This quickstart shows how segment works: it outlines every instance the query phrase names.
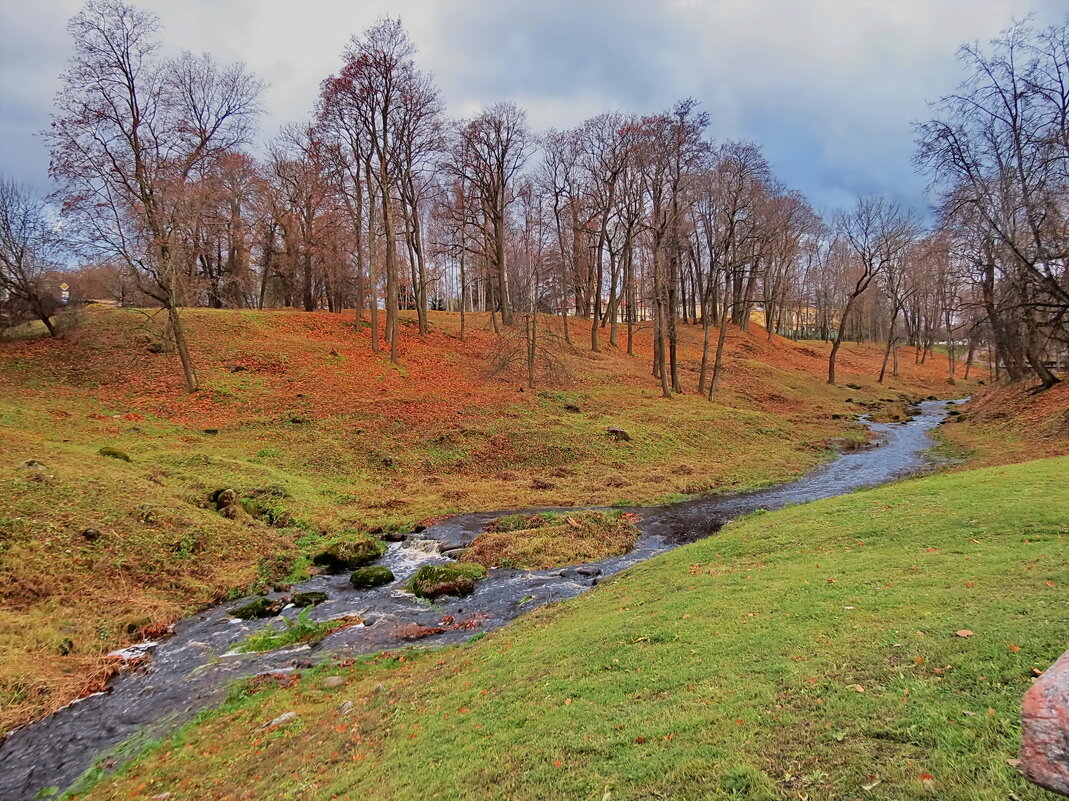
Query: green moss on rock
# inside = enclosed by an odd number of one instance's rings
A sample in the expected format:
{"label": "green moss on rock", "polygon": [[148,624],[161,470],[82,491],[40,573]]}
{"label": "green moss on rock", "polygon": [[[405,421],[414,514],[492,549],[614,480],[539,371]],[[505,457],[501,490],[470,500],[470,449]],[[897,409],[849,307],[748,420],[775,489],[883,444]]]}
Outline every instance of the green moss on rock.
{"label": "green moss on rock", "polygon": [[457,562],[443,565],[424,565],[416,572],[406,585],[407,589],[418,597],[431,599],[446,595],[464,597],[474,591],[476,580],[486,575],[486,570],[481,564]]}
{"label": "green moss on rock", "polygon": [[388,546],[380,540],[369,538],[363,538],[334,544],[318,554],[312,560],[315,565],[325,567],[328,572],[336,573],[359,568],[370,564],[385,554]]}
{"label": "green moss on rock", "polygon": [[395,576],[389,568],[382,566],[370,566],[359,568],[354,571],[350,577],[350,581],[353,587],[359,589],[366,589],[385,585],[394,582]]}
{"label": "green moss on rock", "polygon": [[261,597],[232,611],[230,614],[235,617],[246,620],[258,619],[277,616],[281,611],[284,603],[278,599],[270,599]]}
{"label": "green moss on rock", "polygon": [[98,455],[130,462],[131,460],[130,456],[124,451],[112,447],[106,446],[98,450]]}
{"label": "green moss on rock", "polygon": [[290,599],[293,604],[298,607],[302,607],[315,606],[328,600],[327,593],[315,591],[294,593]]}

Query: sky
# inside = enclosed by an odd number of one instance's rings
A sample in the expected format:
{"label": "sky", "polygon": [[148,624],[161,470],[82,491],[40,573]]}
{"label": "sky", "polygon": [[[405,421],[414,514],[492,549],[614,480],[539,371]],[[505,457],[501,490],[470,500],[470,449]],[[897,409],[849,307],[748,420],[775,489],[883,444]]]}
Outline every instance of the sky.
{"label": "sky", "polygon": [[[963,76],[955,54],[961,44],[989,40],[1013,21],[1032,15],[1042,26],[1065,19],[1063,0],[586,0],[135,0],[134,4],[158,14],[164,52],[207,51],[220,62],[242,61],[267,82],[260,132],[260,147],[284,124],[307,119],[321,80],[337,70],[347,41],[385,15],[400,16],[418,49],[419,67],[433,73],[451,117],[466,118],[493,101],[512,100],[525,108],[533,130],[569,127],[603,111],[654,113],[692,96],[711,117],[711,139],[743,139],[759,143],[781,182],[806,194],[817,210],[829,213],[852,204],[858,195],[883,194],[922,213],[926,211],[925,179],[914,172],[912,123],[930,117],[929,103],[954,89]],[[80,9],[81,0],[0,0],[0,173],[49,193],[47,148],[38,133],[48,125],[52,99],[72,49],[65,22]]]}

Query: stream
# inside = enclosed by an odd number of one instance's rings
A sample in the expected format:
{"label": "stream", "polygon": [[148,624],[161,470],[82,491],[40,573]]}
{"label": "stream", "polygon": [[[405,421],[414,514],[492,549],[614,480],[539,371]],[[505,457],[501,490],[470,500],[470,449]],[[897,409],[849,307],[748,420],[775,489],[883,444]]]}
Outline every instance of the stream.
{"label": "stream", "polygon": [[[391,585],[367,590],[352,589],[347,574],[318,576],[294,586],[290,592],[324,591],[330,599],[310,609],[312,621],[358,615],[365,623],[336,631],[315,646],[302,645],[264,653],[239,653],[233,649],[249,635],[262,630],[275,619],[244,621],[230,616],[228,612],[248,602],[248,598],[222,604],[175,623],[173,636],[157,643],[146,643],[124,650],[129,656],[146,656],[145,665],[117,677],[105,691],[74,702],[41,721],[12,731],[0,745],[0,800],[31,801],[46,787],[69,788],[100,756],[111,753],[105,762],[121,764],[122,743],[161,737],[199,712],[223,701],[233,680],[258,674],[296,671],[328,658],[362,655],[412,645],[403,630],[419,626],[445,630],[419,639],[419,645],[436,646],[461,642],[480,632],[492,630],[539,606],[575,597],[606,577],[679,545],[711,535],[731,519],[758,509],[772,510],[882,484],[929,467],[930,430],[946,418],[948,401],[925,401],[917,415],[905,423],[867,423],[879,446],[848,452],[791,483],[748,493],[701,497],[672,505],[628,509],[639,515],[640,537],[628,554],[568,568],[533,571],[492,568],[468,598],[439,598],[433,607],[400,589],[422,564],[447,562],[476,537],[489,520],[515,510],[458,515],[391,545],[379,563],[390,568],[396,577]],[[292,619],[302,610],[288,606],[281,615]]]}

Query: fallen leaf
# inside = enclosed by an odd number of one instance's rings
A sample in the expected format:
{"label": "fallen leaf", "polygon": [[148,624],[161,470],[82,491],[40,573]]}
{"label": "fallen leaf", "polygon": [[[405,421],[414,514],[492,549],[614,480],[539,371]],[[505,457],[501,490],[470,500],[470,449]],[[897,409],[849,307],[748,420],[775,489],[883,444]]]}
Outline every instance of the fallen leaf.
{"label": "fallen leaf", "polygon": [[1010,644],[1009,649],[1010,651],[1015,653],[1020,651],[1020,647],[1018,645],[1014,644]]}
{"label": "fallen leaf", "polygon": [[975,633],[973,631],[966,629],[962,629],[955,632],[955,635],[962,638],[968,638],[974,636]]}
{"label": "fallen leaf", "polygon": [[854,684],[852,687],[856,692],[860,693],[864,693],[865,689],[862,685],[858,684]]}
{"label": "fallen leaf", "polygon": [[1022,762],[1018,759],[1007,759],[1006,764],[1012,767],[1018,767]]}

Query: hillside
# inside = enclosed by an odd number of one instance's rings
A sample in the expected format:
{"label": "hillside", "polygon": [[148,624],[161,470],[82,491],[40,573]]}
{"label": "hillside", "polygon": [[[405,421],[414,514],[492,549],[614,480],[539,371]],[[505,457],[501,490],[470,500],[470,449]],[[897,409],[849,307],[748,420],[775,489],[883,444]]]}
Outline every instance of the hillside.
{"label": "hillside", "polygon": [[259,799],[612,799],[902,799],[1039,800],[1050,796],[1021,779],[1016,769],[1020,700],[1033,678],[1063,651],[1069,626],[1068,457],[917,479],[739,520],[717,535],[649,560],[570,602],[538,610],[474,643],[450,649],[386,654],[307,671],[297,683],[246,682],[221,710],[204,716],[80,798]]}
{"label": "hillside", "polygon": [[[305,575],[308,554],[324,542],[356,532],[407,529],[426,519],[463,511],[538,505],[651,503],[698,492],[738,490],[790,479],[830,456],[829,442],[863,437],[856,413],[901,414],[903,397],[963,395],[971,388],[946,386],[943,359],[916,366],[910,351],[902,350],[902,377],[877,386],[880,347],[846,344],[840,355],[841,387],[824,383],[826,344],[768,340],[764,330],[732,331],[722,391],[714,405],[695,395],[701,329],[683,326],[680,354],[687,394],[663,401],[649,375],[649,327],[640,326],[634,358],[606,345],[602,354],[556,345],[565,370],[555,383],[532,393],[519,376],[490,373],[499,339],[487,331],[488,319],[471,315],[467,341],[459,341],[457,315],[432,314],[432,333],[423,339],[405,324],[399,367],[370,351],[368,332],[355,333],[351,318],[322,313],[189,310],[185,316],[204,391],[184,394],[175,356],[161,351],[162,323],[141,311],[91,308],[61,338],[0,342],[0,528],[3,553],[0,586],[0,730],[31,720],[101,686],[114,667],[103,655],[120,645],[161,634],[172,621],[214,600]],[[261,514],[229,520],[211,510],[211,494],[224,487],[256,499]],[[629,432],[627,443],[606,435],[610,426]],[[116,448],[130,460],[100,455],[100,448]]]}

